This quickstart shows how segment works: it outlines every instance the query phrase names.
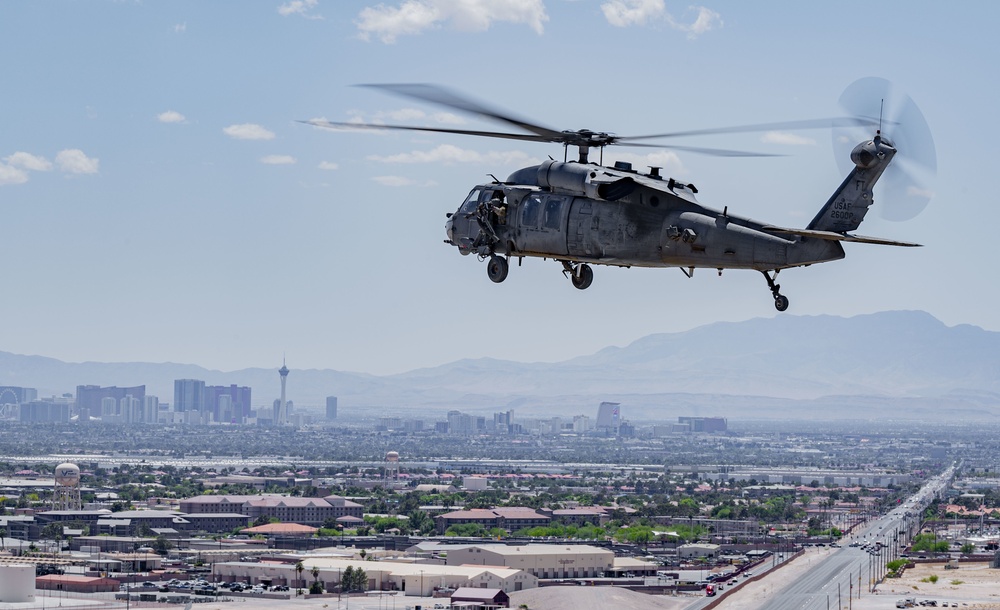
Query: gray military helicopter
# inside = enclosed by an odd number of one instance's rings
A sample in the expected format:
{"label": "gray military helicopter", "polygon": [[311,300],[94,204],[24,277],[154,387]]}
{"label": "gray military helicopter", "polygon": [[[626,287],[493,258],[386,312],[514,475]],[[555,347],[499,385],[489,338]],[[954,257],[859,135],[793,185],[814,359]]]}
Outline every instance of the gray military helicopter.
{"label": "gray military helicopter", "polygon": [[[879,127],[900,128],[897,141],[907,141],[907,152],[923,168],[934,169],[936,164],[930,132],[917,107],[906,97],[896,121],[856,111],[868,102],[883,103],[890,85],[881,79],[861,79],[846,90],[840,101],[855,115],[841,118],[774,123],[628,137],[583,129],[558,131],[495,110],[437,86],[418,84],[371,85],[367,86],[505,123],[528,133],[514,133],[414,126],[341,123],[317,120],[303,121],[319,127],[411,130],[563,144],[564,161],[551,160],[515,171],[504,182],[497,179],[473,188],[455,213],[447,214],[445,243],[456,247],[463,256],[473,254],[487,263],[488,278],[499,284],[507,278],[511,258],[535,257],[557,261],[575,288],[587,289],[595,279],[592,265],[655,267],[678,267],[690,278],[696,268],[757,270],[764,275],[778,311],[785,311],[790,303],[775,280],[780,271],[844,258],[843,242],[913,247],[919,244],[854,234],[873,203],[873,188],[900,150]],[[652,147],[723,156],[773,156],[729,150],[654,144],[646,140],[728,133],[821,128],[834,128],[836,146],[844,141],[844,131],[859,127],[870,133],[849,152],[849,174],[804,229],[780,227],[706,207],[696,200],[697,187],[663,176],[656,166],[643,173],[624,161],[608,166],[588,160],[590,151],[613,145]],[[897,220],[912,216],[927,204],[931,196],[911,171],[903,171],[895,189],[905,197],[895,205]],[[576,147],[577,160],[566,160],[565,150]]]}

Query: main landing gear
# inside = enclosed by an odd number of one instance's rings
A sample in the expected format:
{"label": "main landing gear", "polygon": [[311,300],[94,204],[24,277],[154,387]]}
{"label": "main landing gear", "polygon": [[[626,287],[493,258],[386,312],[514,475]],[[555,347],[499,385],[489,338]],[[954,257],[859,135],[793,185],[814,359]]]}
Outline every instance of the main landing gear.
{"label": "main landing gear", "polygon": [[500,283],[504,281],[508,275],[509,267],[507,259],[494,254],[492,254],[487,265],[487,270],[490,280],[496,283]]}
{"label": "main landing gear", "polygon": [[779,270],[774,270],[774,277],[770,276],[767,271],[762,270],[761,272],[765,277],[774,299],[775,308],[780,312],[784,311],[788,308],[789,304],[788,298],[780,294],[780,285],[775,283]]}
{"label": "main landing gear", "polygon": [[563,275],[569,277],[574,287],[581,290],[588,288],[593,282],[594,276],[592,268],[588,265],[584,263],[572,263],[568,261],[561,261],[563,265]]}

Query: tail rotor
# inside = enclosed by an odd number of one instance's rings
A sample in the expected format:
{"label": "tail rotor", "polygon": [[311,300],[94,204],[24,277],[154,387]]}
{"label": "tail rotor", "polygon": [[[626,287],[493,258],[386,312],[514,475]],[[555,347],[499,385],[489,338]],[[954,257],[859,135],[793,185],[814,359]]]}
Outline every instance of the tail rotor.
{"label": "tail rotor", "polygon": [[[841,95],[839,103],[850,115],[867,118],[881,125],[881,133],[898,152],[877,186],[875,201],[883,218],[892,221],[905,221],[915,217],[926,208],[934,194],[933,186],[937,167],[935,146],[931,132],[925,118],[910,96],[894,92],[890,81],[876,77],[866,77],[853,82]],[[833,152],[843,175],[854,167],[850,157],[851,150],[861,141],[872,138],[874,134],[858,127],[846,126],[833,130]]]}

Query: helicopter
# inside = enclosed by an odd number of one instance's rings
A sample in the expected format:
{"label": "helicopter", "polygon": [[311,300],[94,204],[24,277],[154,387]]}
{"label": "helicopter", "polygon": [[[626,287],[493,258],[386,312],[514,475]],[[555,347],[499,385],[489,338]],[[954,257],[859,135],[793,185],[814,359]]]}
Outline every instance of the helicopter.
{"label": "helicopter", "polygon": [[[514,171],[503,181],[496,179],[473,187],[455,212],[446,214],[446,243],[485,262],[488,279],[499,284],[507,278],[512,259],[537,258],[556,260],[575,289],[588,289],[594,280],[593,266],[644,267],[678,267],[690,278],[698,268],[755,270],[763,274],[779,313],[790,305],[776,280],[781,270],[844,259],[843,241],[916,248],[920,244],[855,234],[873,202],[873,188],[899,152],[893,140],[919,143],[918,165],[934,170],[933,142],[923,117],[907,96],[897,122],[871,116],[855,112],[852,116],[625,137],[586,129],[558,131],[499,111],[438,86],[423,84],[362,85],[516,126],[525,133],[310,120],[303,123],[334,129],[384,129],[433,132],[562,144],[565,157]],[[772,155],[720,149],[654,144],[646,140],[725,133],[824,128],[847,130],[858,127],[875,130],[849,151],[848,175],[804,229],[777,226],[704,206],[697,199],[698,187],[662,175],[658,166],[641,172],[625,161],[603,166],[603,149],[612,145],[666,148],[702,154],[731,157]],[[890,86],[883,79],[869,78],[854,82],[841,97],[841,105],[858,107],[860,99],[882,96],[881,107]],[[903,170],[896,191],[912,197],[906,217],[925,206],[931,197],[910,171]],[[909,124],[918,137],[888,137],[881,129]],[[601,150],[601,164],[589,160],[591,149]],[[577,159],[567,160],[569,147],[576,148]],[[843,142],[842,133],[834,142]]]}

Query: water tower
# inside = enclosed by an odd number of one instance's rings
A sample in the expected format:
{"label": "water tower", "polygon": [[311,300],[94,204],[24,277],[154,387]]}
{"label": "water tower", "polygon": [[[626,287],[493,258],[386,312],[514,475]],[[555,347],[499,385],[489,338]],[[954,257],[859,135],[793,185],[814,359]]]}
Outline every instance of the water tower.
{"label": "water tower", "polygon": [[62,463],[55,468],[55,479],[53,499],[53,510],[82,510],[82,504],[80,490],[80,470],[77,465],[70,463]]}
{"label": "water tower", "polygon": [[399,480],[399,453],[395,451],[389,451],[385,457],[385,480],[387,485]]}

